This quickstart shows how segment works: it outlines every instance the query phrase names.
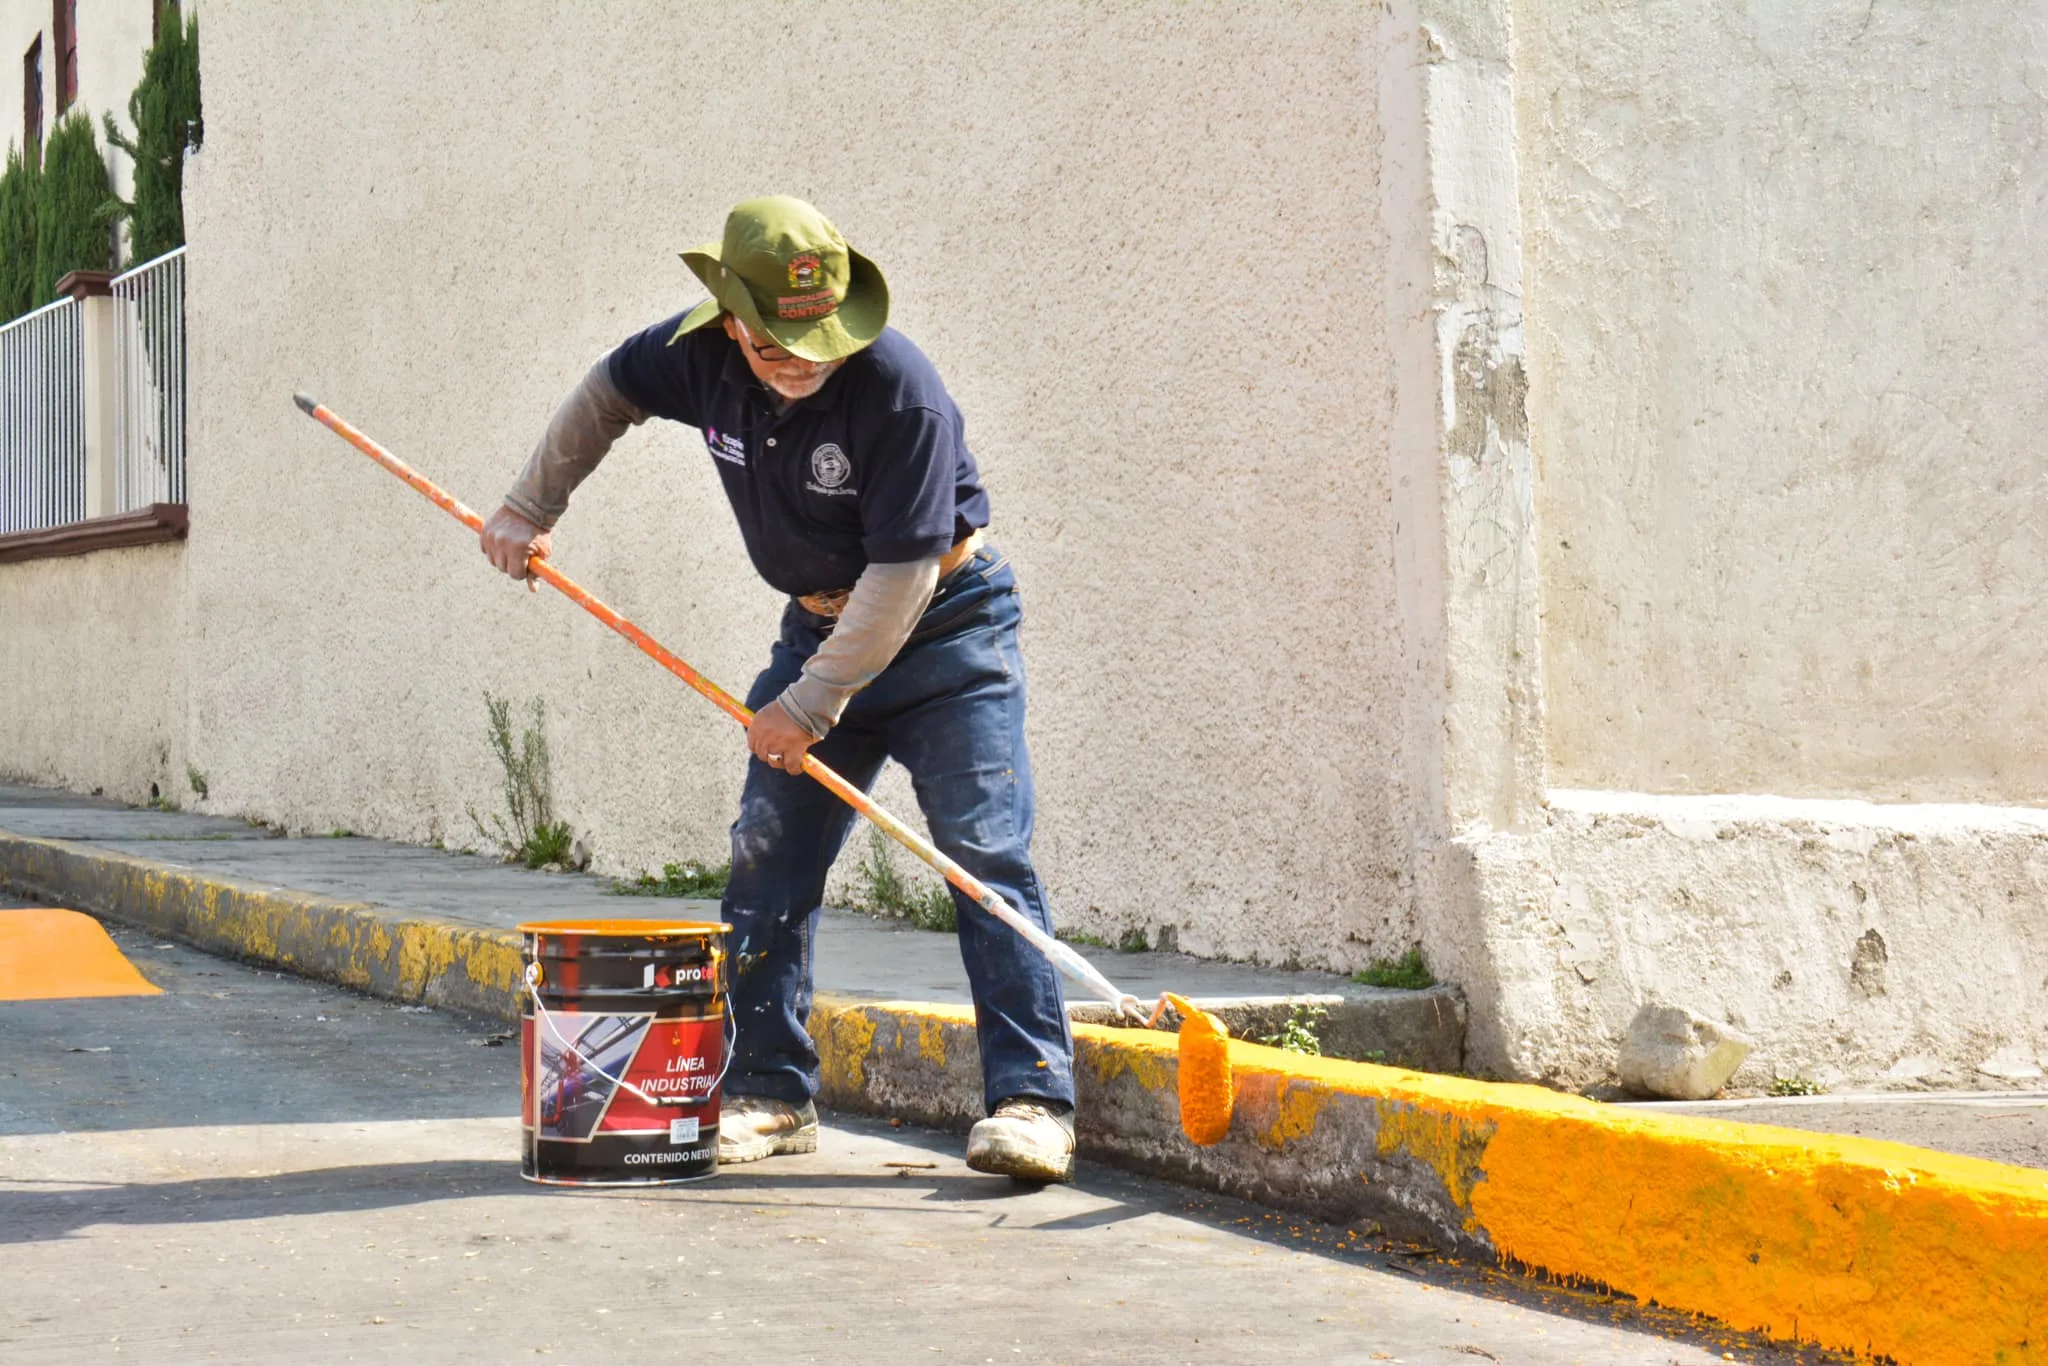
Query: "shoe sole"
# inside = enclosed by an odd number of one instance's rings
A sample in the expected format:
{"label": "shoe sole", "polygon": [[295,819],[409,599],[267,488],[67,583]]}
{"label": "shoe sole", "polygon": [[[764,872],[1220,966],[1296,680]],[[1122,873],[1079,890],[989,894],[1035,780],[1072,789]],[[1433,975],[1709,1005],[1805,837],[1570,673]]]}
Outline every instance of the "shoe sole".
{"label": "shoe sole", "polygon": [[729,1142],[721,1136],[719,1143],[717,1160],[719,1165],[742,1164],[780,1155],[796,1155],[816,1153],[818,1144],[818,1127],[813,1123],[794,1131],[766,1136],[743,1142]]}
{"label": "shoe sole", "polygon": [[980,1150],[967,1154],[966,1165],[972,1170],[986,1174],[1006,1176],[1019,1181],[1035,1184],[1070,1183],[1074,1177],[1075,1159],[1070,1152],[1061,1163],[1051,1163],[1041,1156],[1018,1150],[1000,1142],[995,1142]]}

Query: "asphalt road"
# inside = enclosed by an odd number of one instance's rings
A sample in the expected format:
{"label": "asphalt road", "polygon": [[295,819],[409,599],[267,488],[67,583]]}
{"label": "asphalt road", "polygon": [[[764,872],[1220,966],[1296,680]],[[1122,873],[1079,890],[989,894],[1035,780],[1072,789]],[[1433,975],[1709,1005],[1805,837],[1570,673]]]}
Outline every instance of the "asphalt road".
{"label": "asphalt road", "polygon": [[533,1187],[517,1176],[517,1058],[494,1024],[390,1004],[114,932],[163,997],[0,1004],[0,1359],[45,1362],[498,1361],[1031,1362],[1631,1363],[1820,1362],[1835,1358],[1773,1349],[1618,1299],[1547,1289],[1489,1268],[1458,1267],[1359,1234],[1086,1164],[1076,1186],[1033,1191],[965,1170],[957,1137],[844,1118],[829,1123],[819,1155],[734,1168],[701,1185],[598,1192]]}

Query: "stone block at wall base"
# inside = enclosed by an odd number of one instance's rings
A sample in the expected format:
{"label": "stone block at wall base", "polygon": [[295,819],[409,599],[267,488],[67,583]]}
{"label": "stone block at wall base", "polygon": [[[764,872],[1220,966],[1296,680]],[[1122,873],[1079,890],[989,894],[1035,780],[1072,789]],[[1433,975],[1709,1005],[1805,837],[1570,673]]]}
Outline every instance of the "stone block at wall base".
{"label": "stone block at wall base", "polygon": [[1756,1045],[1729,1085],[1759,1091],[1779,1076],[1827,1076],[1839,1084],[1978,1085],[2007,1073],[2018,1079],[2048,1057],[2048,825],[2048,811],[1988,806],[1893,805],[1744,796],[1674,797],[1617,792],[1551,791],[1540,824],[1523,833],[1490,833],[1459,841],[1457,947],[1460,980],[1469,1004],[1468,1067],[1478,1074],[1587,1089],[1614,1083],[1616,1055],[1631,1020],[1647,1001],[1676,1001],[1733,1027]]}

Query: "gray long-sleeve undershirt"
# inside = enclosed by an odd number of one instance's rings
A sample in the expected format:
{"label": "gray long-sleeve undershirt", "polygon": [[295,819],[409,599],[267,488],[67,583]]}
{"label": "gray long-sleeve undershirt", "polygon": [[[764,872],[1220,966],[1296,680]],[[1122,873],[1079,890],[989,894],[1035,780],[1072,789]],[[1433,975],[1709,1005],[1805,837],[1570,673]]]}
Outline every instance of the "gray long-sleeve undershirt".
{"label": "gray long-sleeve undershirt", "polygon": [[512,510],[544,530],[551,530],[567,507],[574,489],[593,471],[627,428],[644,423],[650,415],[623,395],[610,380],[606,363],[601,360],[588,371],[576,388],[562,401],[505,501]]}
{"label": "gray long-sleeve undershirt", "polygon": [[[892,661],[931,598],[937,584],[940,556],[906,562],[868,565],[854,585],[833,630],[805,664],[802,675],[778,699],[793,720],[816,736],[822,737],[839,720],[852,696],[878,676]],[[512,510],[543,529],[551,529],[567,509],[572,494],[629,427],[645,422],[649,414],[624,396],[611,381],[604,361],[598,362],[563,401],[504,502]]]}
{"label": "gray long-sleeve undershirt", "polygon": [[895,657],[932,596],[939,579],[940,556],[899,563],[871,563],[862,571],[833,629],[805,664],[800,678],[786,689],[779,699],[787,712],[815,736],[822,737],[840,718],[852,696],[875,679]]}

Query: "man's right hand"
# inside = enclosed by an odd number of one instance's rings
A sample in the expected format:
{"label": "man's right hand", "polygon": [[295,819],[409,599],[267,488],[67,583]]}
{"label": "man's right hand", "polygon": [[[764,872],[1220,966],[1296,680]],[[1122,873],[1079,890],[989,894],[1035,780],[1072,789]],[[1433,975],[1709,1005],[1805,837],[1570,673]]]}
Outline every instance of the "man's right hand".
{"label": "man's right hand", "polygon": [[481,536],[481,545],[484,554],[496,568],[514,579],[528,579],[528,561],[533,558],[547,558],[551,548],[551,534],[504,504],[485,521]]}

